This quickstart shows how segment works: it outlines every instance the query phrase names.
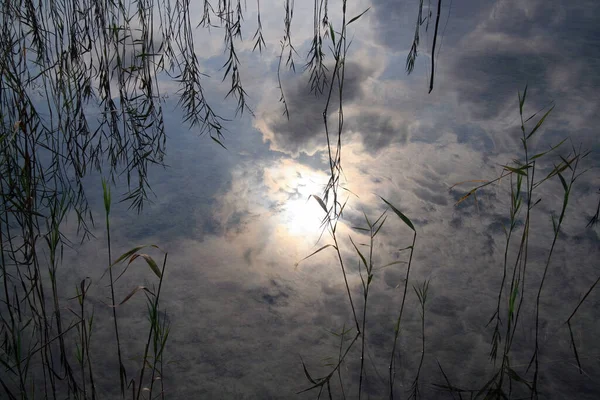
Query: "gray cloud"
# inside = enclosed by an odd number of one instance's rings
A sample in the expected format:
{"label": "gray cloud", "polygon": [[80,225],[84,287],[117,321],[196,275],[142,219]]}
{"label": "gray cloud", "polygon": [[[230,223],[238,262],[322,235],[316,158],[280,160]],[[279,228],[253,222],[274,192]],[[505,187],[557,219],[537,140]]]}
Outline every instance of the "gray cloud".
{"label": "gray cloud", "polygon": [[452,81],[457,82],[456,92],[459,104],[465,104],[471,113],[472,117],[478,120],[485,120],[493,118],[504,111],[506,106],[510,103],[517,104],[517,92],[522,91],[526,83],[532,88],[535,94],[530,93],[530,98],[548,98],[547,93],[535,93],[536,89],[544,86],[544,82],[548,66],[548,61],[536,56],[525,56],[517,54],[492,52],[479,53],[471,54],[454,61]]}
{"label": "gray cloud", "polygon": [[[427,354],[422,374],[424,398],[437,398],[430,383],[444,383],[436,362],[440,361],[454,384],[474,388],[492,375],[488,358],[490,333],[484,326],[491,316],[501,277],[509,201],[507,180],[479,191],[477,205],[472,199],[454,205],[476,182],[447,189],[455,183],[469,179],[491,179],[498,176],[499,166],[518,156],[512,152],[502,152],[508,129],[518,134],[517,122],[503,110],[516,110],[516,92],[523,84],[513,73],[529,74],[532,102],[544,103],[553,92],[569,113],[543,134],[554,139],[574,126],[582,126],[589,134],[596,125],[585,118],[595,110],[593,89],[583,88],[582,80],[589,79],[595,86],[594,57],[580,57],[571,64],[557,57],[560,46],[580,51],[594,44],[587,24],[580,25],[585,42],[553,46],[519,48],[519,38],[535,40],[543,26],[542,15],[553,23],[546,31],[566,26],[557,7],[539,11],[539,2],[497,2],[505,7],[492,12],[489,2],[455,2],[446,36],[440,69],[440,83],[430,97],[401,82],[373,77],[363,61],[348,65],[346,130],[353,141],[344,146],[344,166],[349,188],[361,197],[350,199],[338,232],[356,306],[362,306],[355,253],[347,237],[350,225],[364,226],[363,209],[371,219],[380,215],[385,206],[373,193],[381,194],[409,216],[419,231],[400,343],[398,379],[399,395],[411,383],[420,354],[420,316],[412,285],[431,278],[431,290],[426,313]],[[166,380],[168,393],[177,398],[293,398],[294,392],[310,385],[303,378],[300,355],[315,375],[327,373],[322,358],[338,356],[339,338],[328,333],[353,324],[343,279],[336,258],[327,249],[295,268],[292,264],[317,249],[308,233],[289,234],[289,222],[281,218],[290,202],[302,203],[311,172],[287,158],[269,164],[282,154],[267,153],[264,145],[246,149],[252,157],[241,157],[235,169],[232,162],[215,163],[224,155],[212,148],[200,153],[183,141],[184,150],[175,153],[174,166],[189,171],[181,182],[170,175],[159,175],[164,202],[147,214],[149,221],[121,220],[119,226],[138,225],[139,230],[117,230],[114,241],[125,246],[136,232],[136,240],[169,244],[170,256],[164,298],[174,327],[167,349],[172,356]],[[598,229],[581,232],[587,218],[578,211],[595,207],[596,197],[588,194],[596,185],[580,179],[586,193],[576,193],[549,273],[542,320],[544,343],[543,375],[548,393],[557,398],[568,396],[573,389],[598,397],[598,371],[590,360],[584,360],[587,376],[555,359],[573,360],[563,323],[565,315],[595,279],[598,250]],[[404,263],[378,270],[372,284],[366,334],[368,356],[366,392],[376,399],[385,395],[385,384],[379,381],[377,370],[385,378],[395,320],[401,300],[406,269]],[[271,143],[271,148],[292,154],[316,152],[324,141],[321,115],[323,103],[307,93],[305,77],[284,81],[292,118],[289,123],[282,117],[279,103],[259,110],[262,133]],[[560,204],[560,191],[544,186],[539,193],[544,200],[535,208],[531,240],[526,304],[532,304],[553,233],[549,216]],[[391,212],[377,239],[376,266],[405,257],[412,232]],[[577,336],[590,355],[597,354],[598,301],[590,298],[578,317]],[[383,32],[391,32],[406,6],[377,0],[379,24],[390,24]],[[531,335],[527,321],[518,332],[512,365],[528,364]],[[360,353],[352,352],[343,367],[346,390],[356,393]],[[131,338],[144,319],[132,311],[123,311]],[[409,46],[390,36],[384,44],[398,53]],[[90,270],[101,271],[102,261],[91,256]],[[460,32],[472,32],[459,46]],[[205,230],[201,236],[190,235],[194,228]],[[109,328],[98,337],[113,337]],[[542,33],[555,40],[560,34]],[[513,259],[519,250],[513,247],[510,254]],[[582,71],[591,74],[586,78],[577,75]],[[310,215],[294,208],[305,219]],[[352,238],[365,239],[357,231]]]}
{"label": "gray cloud", "polygon": [[[318,149],[324,146],[324,130],[322,114],[327,100],[327,88],[322,95],[316,96],[310,92],[307,75],[298,75],[284,83],[284,92],[290,115],[289,121],[282,113],[282,105],[271,102],[259,106],[259,119],[256,124],[266,140],[270,141],[271,149],[297,155],[301,152],[312,154]],[[347,61],[346,66],[345,81],[343,91],[344,103],[348,104],[359,99],[363,91],[362,86],[363,82],[372,74],[372,70],[359,63]],[[336,109],[339,102],[335,87],[330,105],[331,124],[332,130],[337,126]],[[328,69],[333,70],[331,64]]]}
{"label": "gray cloud", "polygon": [[374,153],[381,149],[386,147],[391,143],[406,143],[409,137],[409,130],[410,122],[405,119],[394,118],[392,115],[387,115],[381,111],[369,111],[363,112],[350,116],[349,120],[346,124],[346,130],[349,134],[356,132],[366,151],[370,153]]}
{"label": "gray cloud", "polygon": [[[418,12],[418,1],[376,0],[372,0],[375,23],[375,28],[382,43],[389,48],[396,51],[408,52],[412,43],[416,25]],[[471,30],[474,22],[478,21],[485,12],[489,10],[496,0],[468,0],[461,2],[460,7],[457,3],[443,2],[441,14],[440,30],[444,32],[444,45],[452,45],[466,33]],[[427,43],[427,39],[432,40],[434,24],[437,11],[436,1],[432,1],[431,18],[429,25],[429,33],[425,32],[425,23],[422,27],[420,53],[425,54],[431,43]],[[429,11],[428,6],[429,2],[424,1],[423,17],[427,17]]]}
{"label": "gray cloud", "polygon": [[[600,28],[596,22],[600,15],[600,3],[593,1],[574,2],[565,0],[491,1],[469,1],[460,5],[443,2],[440,34],[437,50],[436,84],[433,93],[413,108],[408,101],[389,103],[390,107],[421,110],[443,103],[446,111],[443,115],[437,110],[428,130],[423,125],[410,140],[427,137],[436,140],[441,129],[452,130],[463,140],[478,150],[500,151],[517,146],[518,124],[517,92],[528,86],[528,98],[525,111],[526,117],[553,101],[557,104],[553,115],[540,133],[546,136],[544,143],[556,142],[569,135],[588,147],[597,146],[594,127],[600,125],[600,118],[595,111],[600,105],[596,94],[600,88]],[[402,77],[404,61],[412,40],[418,3],[373,0],[372,24],[381,43],[394,52],[384,75],[415,83],[418,76],[429,74],[429,56],[433,34],[431,25],[429,33],[421,32],[421,50],[414,76],[408,78]],[[417,90],[426,91],[424,84]],[[419,120],[426,116],[421,113]]]}
{"label": "gray cloud", "polygon": [[[595,94],[600,86],[600,77],[597,73],[600,57],[600,29],[595,22],[600,11],[600,5],[596,2],[542,1],[536,0],[527,2],[505,1],[496,4],[469,34],[465,35],[452,51],[440,56],[441,86],[455,92],[458,103],[467,107],[473,119],[483,121],[505,116],[507,110],[516,110],[517,98],[516,93],[523,90],[527,83],[529,89],[527,113],[532,113],[551,100],[555,100],[557,106],[552,125],[563,125],[563,134],[574,135],[590,144],[589,136],[590,118],[598,121],[598,116],[590,110],[598,107],[598,100]],[[584,129],[577,132],[564,132],[566,127]]]}

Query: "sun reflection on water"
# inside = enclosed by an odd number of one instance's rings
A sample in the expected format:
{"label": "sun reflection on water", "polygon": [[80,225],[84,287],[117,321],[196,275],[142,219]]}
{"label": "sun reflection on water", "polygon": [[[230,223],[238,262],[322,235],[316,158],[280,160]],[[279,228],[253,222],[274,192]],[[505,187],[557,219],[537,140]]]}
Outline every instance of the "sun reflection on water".
{"label": "sun reflection on water", "polygon": [[318,237],[321,229],[321,222],[325,214],[318,202],[309,196],[321,194],[327,179],[326,175],[310,168],[296,163],[290,160],[286,160],[265,171],[265,181],[274,194],[277,205],[276,213],[280,222],[290,235],[309,238]]}

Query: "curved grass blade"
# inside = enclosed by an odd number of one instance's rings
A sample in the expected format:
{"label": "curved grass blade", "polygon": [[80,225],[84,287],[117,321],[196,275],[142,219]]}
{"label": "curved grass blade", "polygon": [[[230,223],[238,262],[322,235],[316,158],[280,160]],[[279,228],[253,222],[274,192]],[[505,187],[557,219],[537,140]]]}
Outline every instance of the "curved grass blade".
{"label": "curved grass blade", "polygon": [[161,272],[157,264],[152,258],[152,257],[146,254],[134,254],[131,258],[128,264],[131,264],[136,258],[140,257],[144,258],[144,259],[150,268],[158,278],[162,278]]}
{"label": "curved grass blade", "polygon": [[370,10],[370,7],[367,8],[367,9],[360,14],[352,18],[346,25],[347,26],[359,19],[361,17]]}
{"label": "curved grass blade", "polygon": [[323,250],[329,247],[336,247],[332,244],[328,244],[324,246],[323,246],[314,252],[307,256],[302,259],[295,264],[295,268],[296,267],[303,261],[313,256]]}
{"label": "curved grass blade", "polygon": [[359,256],[361,260],[367,269],[368,270],[369,270],[369,266],[365,258],[356,245],[353,240],[351,236],[349,236],[351,242]]}
{"label": "curved grass blade", "polygon": [[121,305],[128,301],[131,297],[141,290],[143,290],[151,294],[152,294],[152,292],[144,286],[138,286],[132,290],[118,305],[112,305],[109,307],[113,307],[113,308]]}
{"label": "curved grass blade", "polygon": [[306,367],[305,363],[304,363],[302,358],[301,357],[301,361],[306,378],[313,384],[317,384],[317,383],[311,376]]}
{"label": "curved grass blade", "polygon": [[415,232],[416,232],[415,228],[413,224],[408,217],[407,217],[395,207],[385,199],[383,197],[379,196],[396,214],[397,216],[401,218],[403,222]]}
{"label": "curved grass blade", "polygon": [[[138,251],[144,248],[149,247],[153,247],[159,249],[160,249],[158,246],[154,245],[141,245],[135,247],[128,251],[122,254],[117,260],[113,262],[112,266],[116,265],[117,264],[127,258],[133,255]],[[129,264],[132,261],[130,260]]]}
{"label": "curved grass blade", "polygon": [[323,210],[327,213],[327,208],[323,200],[317,195],[310,195],[309,198],[311,197],[315,198]]}
{"label": "curved grass blade", "polygon": [[528,139],[538,130],[552,110],[554,109],[555,105],[553,105],[544,115],[537,123],[533,130],[530,132],[526,139]]}

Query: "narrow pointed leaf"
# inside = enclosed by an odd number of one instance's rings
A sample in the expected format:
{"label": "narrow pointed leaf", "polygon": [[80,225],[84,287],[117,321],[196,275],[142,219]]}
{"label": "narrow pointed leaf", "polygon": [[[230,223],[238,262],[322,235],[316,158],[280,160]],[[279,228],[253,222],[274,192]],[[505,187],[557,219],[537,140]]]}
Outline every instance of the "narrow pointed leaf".
{"label": "narrow pointed leaf", "polygon": [[132,249],[127,252],[122,254],[117,260],[113,262],[112,267],[120,262],[121,262],[127,258],[128,258],[141,249],[147,246],[145,245],[141,245],[143,246],[138,246]]}
{"label": "narrow pointed leaf", "polygon": [[[128,301],[131,297],[141,290],[147,291],[149,293],[153,293],[144,286],[138,286],[132,290],[118,305],[119,306],[123,304]],[[112,307],[116,307],[114,304]]]}
{"label": "narrow pointed leaf", "polygon": [[379,196],[396,214],[399,218],[401,218],[403,222],[415,232],[416,232],[414,226],[408,217],[407,217],[395,207],[381,196]]}
{"label": "narrow pointed leaf", "polygon": [[576,344],[575,342],[573,333],[570,321],[567,321],[567,323],[570,335],[571,343],[577,363],[580,374],[582,373],[582,368]]}
{"label": "narrow pointed leaf", "polygon": [[103,193],[103,197],[105,209],[107,216],[110,212],[111,200],[110,186],[108,186],[106,181],[103,177],[102,181]]}
{"label": "narrow pointed leaf", "polygon": [[565,192],[568,192],[568,186],[564,178],[560,172],[558,172],[558,175],[560,179],[562,185]]}
{"label": "narrow pointed leaf", "polygon": [[544,152],[537,154],[531,157],[530,160],[532,161],[540,157],[541,157],[550,152],[561,146],[567,139],[566,138],[556,145],[552,147],[548,150]]}
{"label": "narrow pointed leaf", "polygon": [[362,261],[366,268],[370,268],[369,267],[365,258],[360,251],[354,242],[352,238],[352,237],[349,236],[351,242],[355,249]]}
{"label": "narrow pointed leaf", "polygon": [[224,146],[224,144],[218,139],[213,136],[210,136],[213,141],[214,141],[222,147],[227,150],[226,146]]}
{"label": "narrow pointed leaf", "polygon": [[377,229],[373,234],[373,237],[375,237],[383,226],[387,218],[387,215],[382,221]]}
{"label": "narrow pointed leaf", "polygon": [[457,201],[455,205],[458,205],[464,201],[472,195],[475,191],[476,190],[473,190],[464,195]]}
{"label": "narrow pointed leaf", "polygon": [[327,209],[325,204],[324,202],[319,196],[315,195],[310,195],[309,198],[311,197],[315,198],[315,199],[319,204],[323,210],[327,213]]}
{"label": "narrow pointed leaf", "polygon": [[505,165],[503,165],[503,168],[511,172],[515,173],[519,175],[527,176],[527,172],[523,171],[526,170],[528,167],[529,169],[529,166],[519,167],[521,168],[516,168]]}
{"label": "narrow pointed leaf", "polygon": [[371,230],[373,226],[370,222],[365,212],[363,210],[363,214],[367,223],[370,229],[371,227]]}
{"label": "narrow pointed leaf", "polygon": [[[140,254],[136,256],[138,256],[143,257],[146,262],[150,268],[155,274],[160,279],[162,275],[160,270],[157,264],[153,259],[152,257],[146,254]],[[134,259],[130,260],[133,261],[133,260]]]}
{"label": "narrow pointed leaf", "polygon": [[335,47],[335,35],[332,24],[329,25],[330,29],[330,33],[332,41]]}
{"label": "narrow pointed leaf", "polygon": [[524,384],[531,389],[530,383],[525,380],[515,371],[511,368],[507,366],[506,365],[505,370],[507,374],[511,379]]}
{"label": "narrow pointed leaf", "polygon": [[309,381],[313,384],[317,384],[317,382],[312,378],[307,369],[305,364],[301,358],[301,361],[305,375]]}
{"label": "narrow pointed leaf", "polygon": [[368,8],[360,14],[352,18],[347,24],[348,25],[349,25],[357,20],[365,14],[365,13],[369,11],[370,7]]}
{"label": "narrow pointed leaf", "polygon": [[538,122],[534,128],[529,134],[527,137],[528,140],[539,128],[543,123],[546,118],[553,109],[554,109],[555,105],[553,105],[544,115]]}
{"label": "narrow pointed leaf", "polygon": [[522,98],[519,91],[519,102],[520,114],[522,114],[527,92],[527,86],[526,84]]}
{"label": "narrow pointed leaf", "polygon": [[331,244],[328,244],[324,246],[315,251],[309,255],[305,257],[301,260],[295,264],[295,268],[296,267],[303,261],[313,256],[323,250],[329,247],[334,247],[335,249],[335,246]]}
{"label": "narrow pointed leaf", "polygon": [[376,268],[377,270],[386,268],[393,265],[402,264],[407,264],[407,262],[405,261],[396,261],[384,265],[377,268]]}
{"label": "narrow pointed leaf", "polygon": [[124,253],[115,261],[113,263],[111,266],[113,266],[132,256],[133,254],[142,249],[148,247],[152,247],[160,250],[160,247],[154,244],[150,245],[143,245],[137,246],[128,251]]}
{"label": "narrow pointed leaf", "polygon": [[566,167],[572,170],[571,164],[574,160],[575,162],[576,157],[575,157],[570,161],[566,160],[562,155],[559,155],[559,156],[563,162],[564,162]]}

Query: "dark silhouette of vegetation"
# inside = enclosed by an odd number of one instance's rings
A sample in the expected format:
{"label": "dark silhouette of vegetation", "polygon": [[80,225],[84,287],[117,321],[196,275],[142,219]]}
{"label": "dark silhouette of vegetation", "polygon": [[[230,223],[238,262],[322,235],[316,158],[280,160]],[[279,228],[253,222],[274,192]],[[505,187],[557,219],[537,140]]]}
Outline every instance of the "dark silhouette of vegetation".
{"label": "dark silhouette of vegetation", "polygon": [[[228,81],[227,97],[236,101],[236,114],[253,114],[243,84],[243,69],[236,50],[242,38],[245,4],[240,0],[203,0],[200,21],[195,25],[188,1],[153,0],[121,1],[62,0],[38,3],[26,0],[19,2],[4,1],[1,13],[0,52],[0,198],[0,227],[2,298],[0,304],[0,385],[6,399],[55,398],[97,399],[100,395],[91,346],[93,327],[98,323],[88,297],[92,279],[82,278],[71,299],[63,299],[58,278],[63,247],[70,245],[61,230],[68,213],[77,215],[82,239],[88,237],[92,217],[82,180],[93,171],[102,172],[105,220],[108,251],[106,265],[114,336],[113,351],[118,362],[119,388],[122,397],[164,398],[169,394],[163,383],[163,357],[170,330],[169,323],[159,300],[168,260],[165,252],[161,265],[141,250],[158,246],[136,246],[114,260],[110,235],[111,184],[121,175],[127,178],[128,191],[121,199],[140,212],[149,197],[148,166],[163,163],[166,141],[160,80],[168,78],[178,85],[178,104],[184,112],[184,121],[222,146],[227,120],[214,111],[204,89],[206,77],[195,50],[194,30],[220,27],[225,50],[222,81]],[[559,147],[532,155],[528,142],[549,115],[549,110],[527,134],[523,110],[527,90],[519,98],[524,158],[505,167],[501,177],[511,176],[511,205],[505,255],[514,236],[520,234],[518,254],[513,265],[505,259],[497,304],[489,323],[493,328],[490,357],[501,361],[491,379],[477,390],[456,387],[438,363],[445,384],[437,385],[453,394],[470,393],[475,397],[506,398],[525,391],[532,399],[539,394],[539,311],[544,282],[565,215],[580,161],[588,154],[574,147],[543,179],[535,178],[537,161]],[[351,309],[355,333],[344,327],[340,333],[339,356],[326,376],[315,378],[303,361],[302,366],[310,389],[332,396],[332,378],[338,380],[345,398],[342,365],[357,343],[361,357],[357,397],[361,398],[364,388],[368,301],[372,281],[380,268],[401,264],[406,265],[402,299],[394,326],[386,391],[391,399],[399,394],[395,382],[396,366],[402,351],[399,341],[410,281],[418,227],[388,200],[381,199],[387,208],[373,223],[365,214],[365,225],[355,228],[370,239],[366,246],[351,241],[357,257],[362,287],[362,310],[353,297],[336,230],[346,204],[339,191],[343,173],[341,152],[344,127],[343,95],[349,27],[369,11],[347,16],[347,0],[341,0],[342,21],[331,21],[327,0],[314,0],[314,33],[304,64],[311,93],[328,97],[323,112],[330,178],[323,193],[313,195],[324,211],[323,226],[333,241],[310,255],[331,248],[336,252]],[[555,222],[554,235],[537,293],[534,315],[535,340],[529,367],[519,372],[510,363],[512,346],[523,318],[524,284],[527,274],[527,255],[534,190],[548,179],[559,179],[564,190],[562,210]],[[146,294],[148,325],[137,369],[133,373],[125,360],[118,309],[139,292]],[[391,213],[413,232],[412,244],[406,248],[407,258],[376,267],[373,255],[375,240]],[[277,76],[284,115],[290,115],[280,71],[284,66],[294,71],[298,55],[291,39],[295,0],[284,0],[284,25]],[[412,398],[420,397],[421,371],[426,352],[426,308],[430,281],[412,285],[421,309],[421,356],[409,394]],[[136,259],[145,263],[155,283],[152,287],[141,285],[124,294],[115,290],[115,283]],[[406,62],[406,72],[412,73],[420,44],[420,29],[428,29],[432,11],[423,17],[423,0],[419,4],[414,38]],[[436,45],[442,2],[438,0],[432,49],[429,92],[433,89]],[[577,363],[582,368],[570,325],[574,317],[599,280],[594,282],[566,320]],[[258,0],[257,28],[252,37],[254,50],[262,51],[265,47]],[[470,190],[461,201],[472,195],[500,178]],[[331,70],[324,65],[328,55],[335,61]],[[337,124],[329,124],[333,109],[337,112]],[[520,231],[516,223],[519,216],[526,221]]]}
{"label": "dark silhouette of vegetation", "polygon": [[[242,37],[246,3],[239,0],[203,0],[200,21],[196,24],[190,10],[191,2],[164,0],[114,1],[64,0],[37,3],[29,0],[3,3],[0,20],[0,113],[2,121],[0,137],[0,195],[3,201],[0,216],[1,265],[3,293],[0,310],[2,341],[0,359],[3,369],[0,384],[7,398],[59,397],[96,398],[98,386],[94,373],[90,345],[94,323],[94,312],[86,301],[92,280],[85,278],[75,289],[78,311],[67,315],[57,276],[61,263],[62,247],[70,245],[60,229],[67,214],[76,213],[82,239],[88,238],[93,221],[82,179],[94,170],[109,178],[103,183],[108,243],[108,272],[121,394],[139,398],[145,389],[152,391],[156,376],[162,375],[162,353],[170,329],[159,311],[159,297],[166,259],[162,269],[138,247],[114,261],[110,248],[110,183],[123,174],[129,188],[121,200],[140,212],[151,193],[147,177],[149,164],[163,164],[166,140],[160,80],[170,79],[178,85],[178,104],[184,112],[184,121],[223,146],[226,119],[216,113],[205,93],[206,76],[199,62],[194,39],[194,30],[217,28],[222,32],[226,58],[221,79],[230,83],[226,97],[236,99],[236,114],[252,113],[243,84],[242,71],[237,49]],[[340,91],[343,86],[343,55],[347,48],[345,28],[360,16],[346,23],[346,0],[342,2],[344,16],[341,38],[338,42],[328,15],[328,1],[314,0],[314,39],[304,68],[309,71],[309,85],[315,94],[333,90],[336,82]],[[123,360],[118,307],[140,290],[148,297],[149,333],[139,377],[131,379]],[[131,262],[137,258],[144,259],[159,281],[157,289],[138,286],[118,304],[113,271],[121,261]],[[294,0],[285,0],[284,34],[281,44],[280,63],[295,71],[295,57],[299,57],[292,43]],[[325,65],[323,43],[331,34],[337,63],[331,76]],[[257,28],[253,35],[254,49],[260,51],[266,47],[258,2]],[[332,180],[328,192],[335,193],[341,171],[338,140],[338,157],[332,154]],[[282,82],[279,78],[284,114],[289,115]],[[151,367],[151,382],[145,381],[145,367]],[[74,343],[77,349],[75,357],[69,349]],[[40,256],[40,251],[49,254],[49,259]]]}

